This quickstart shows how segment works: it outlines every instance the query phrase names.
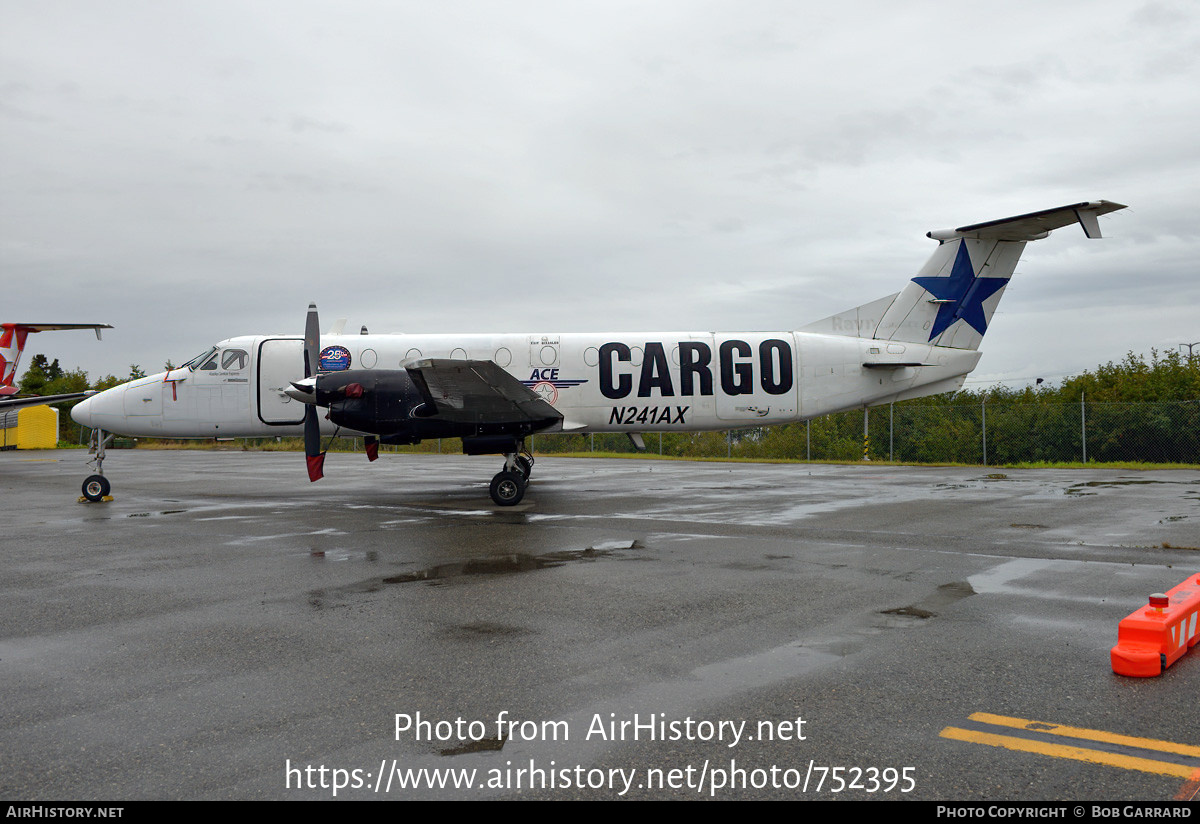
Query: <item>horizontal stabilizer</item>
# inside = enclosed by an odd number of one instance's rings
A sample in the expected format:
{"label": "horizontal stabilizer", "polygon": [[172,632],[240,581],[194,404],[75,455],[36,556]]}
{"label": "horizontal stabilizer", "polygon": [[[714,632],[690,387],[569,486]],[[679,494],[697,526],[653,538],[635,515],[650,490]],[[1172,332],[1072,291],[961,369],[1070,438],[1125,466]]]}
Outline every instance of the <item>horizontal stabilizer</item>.
{"label": "horizontal stabilizer", "polygon": [[1124,208],[1124,205],[1103,200],[1073,204],[1007,218],[969,225],[950,230],[938,230],[927,233],[928,237],[942,241],[958,238],[969,238],[1014,241],[1024,241],[1042,239],[1052,231],[1079,222],[1088,238],[1101,238],[1098,217]]}
{"label": "horizontal stabilizer", "polygon": [[915,362],[863,362],[862,367],[870,369],[899,369],[909,367],[919,367],[935,366],[939,365],[935,363]]}
{"label": "horizontal stabilizer", "polygon": [[101,330],[114,328],[108,324],[74,324],[52,323],[27,323],[18,322],[0,324],[4,327],[27,332],[60,331],[65,330],[93,329],[100,340]]}

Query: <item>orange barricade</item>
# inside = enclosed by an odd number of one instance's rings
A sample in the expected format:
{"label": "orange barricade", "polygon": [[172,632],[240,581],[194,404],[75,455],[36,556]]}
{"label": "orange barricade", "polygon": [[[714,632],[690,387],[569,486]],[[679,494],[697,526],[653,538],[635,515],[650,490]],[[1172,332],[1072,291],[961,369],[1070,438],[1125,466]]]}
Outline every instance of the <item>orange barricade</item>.
{"label": "orange barricade", "polygon": [[1111,651],[1112,670],[1121,675],[1139,677],[1156,676],[1180,658],[1188,649],[1200,642],[1200,575],[1193,575],[1166,593],[1151,595],[1148,606],[1139,609],[1120,621],[1118,628],[1118,643]]}

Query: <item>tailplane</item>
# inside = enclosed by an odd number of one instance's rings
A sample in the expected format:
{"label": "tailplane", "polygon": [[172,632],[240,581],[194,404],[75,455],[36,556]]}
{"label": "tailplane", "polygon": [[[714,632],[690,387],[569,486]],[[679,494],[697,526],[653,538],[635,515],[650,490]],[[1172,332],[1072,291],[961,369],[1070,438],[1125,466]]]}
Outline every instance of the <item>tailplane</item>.
{"label": "tailplane", "polygon": [[18,390],[14,382],[16,371],[28,334],[46,331],[85,329],[94,329],[99,340],[101,329],[113,328],[109,324],[13,323],[0,323],[0,398],[15,394]]}
{"label": "tailplane", "polygon": [[843,312],[805,327],[802,331],[918,343],[968,350],[977,349],[1027,242],[1047,237],[1052,230],[1079,222],[1088,238],[1101,238],[1098,216],[1125,208],[1120,204],[1102,200],[1075,204],[952,229],[929,232],[927,236],[940,242],[930,259],[901,292]]}

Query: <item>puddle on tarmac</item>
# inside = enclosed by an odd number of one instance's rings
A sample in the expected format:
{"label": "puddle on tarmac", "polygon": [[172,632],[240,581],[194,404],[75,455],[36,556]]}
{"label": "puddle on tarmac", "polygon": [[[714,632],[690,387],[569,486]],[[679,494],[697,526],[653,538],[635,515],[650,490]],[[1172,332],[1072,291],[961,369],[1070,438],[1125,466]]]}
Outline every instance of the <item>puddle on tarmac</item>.
{"label": "puddle on tarmac", "polygon": [[[588,562],[646,548],[640,540],[601,541],[583,550],[568,550],[536,555],[521,553],[490,556],[437,565],[409,573],[369,579],[338,588],[313,590],[308,593],[308,605],[318,610],[347,605],[345,599],[349,595],[379,592],[385,585],[424,582],[431,586],[445,585],[449,579],[470,575],[504,575],[552,568],[574,562]],[[483,634],[496,634],[504,629],[498,625],[473,624],[457,628],[466,637],[477,637]],[[310,556],[325,559],[334,553],[312,550]],[[334,560],[344,560],[335,556]]]}
{"label": "puddle on tarmac", "polygon": [[1085,490],[1103,488],[1114,488],[1137,485],[1172,484],[1191,484],[1200,483],[1198,480],[1186,481],[1164,480],[1154,479],[1127,479],[1104,480],[1083,482],[1071,485],[1064,490],[1065,494],[1078,496],[1096,494]]}
{"label": "puddle on tarmac", "polygon": [[939,586],[936,592],[916,603],[907,606],[879,611],[883,615],[922,620],[937,617],[939,611],[962,599],[976,593],[969,582],[953,582]]}
{"label": "puddle on tarmac", "polygon": [[125,517],[133,518],[144,517],[155,517],[183,513],[188,510],[183,509],[177,509],[173,510],[167,510],[155,513],[147,512],[129,514]]}
{"label": "puddle on tarmac", "polygon": [[386,584],[412,583],[422,581],[434,583],[445,579],[468,575],[491,574],[509,574],[557,567],[572,562],[589,561],[612,556],[617,552],[644,548],[637,540],[629,541],[603,542],[582,550],[559,551],[538,555],[519,553],[468,559],[464,561],[438,565],[421,570],[383,578],[382,582]]}
{"label": "puddle on tarmac", "polygon": [[483,738],[476,740],[467,740],[460,746],[439,750],[438,754],[442,756],[454,756],[475,753],[497,751],[502,750],[506,739],[502,738]]}
{"label": "puddle on tarmac", "polygon": [[377,550],[358,551],[342,550],[338,549],[330,550],[311,548],[308,556],[315,561],[330,561],[337,562],[351,560],[364,560],[370,563],[376,563],[379,559],[379,554]]}

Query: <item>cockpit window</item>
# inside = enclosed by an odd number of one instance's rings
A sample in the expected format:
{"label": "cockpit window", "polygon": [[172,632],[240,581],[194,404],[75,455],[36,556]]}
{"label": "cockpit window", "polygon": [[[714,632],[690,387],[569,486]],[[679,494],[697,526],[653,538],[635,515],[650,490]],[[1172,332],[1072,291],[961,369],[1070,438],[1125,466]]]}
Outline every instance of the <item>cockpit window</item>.
{"label": "cockpit window", "polygon": [[216,353],[215,353],[198,368],[203,371],[211,371],[217,369],[218,357]]}
{"label": "cockpit window", "polygon": [[180,368],[187,368],[193,370],[201,368],[201,364],[206,363],[211,356],[217,352],[216,347],[211,347],[201,354],[184,363]]}
{"label": "cockpit window", "polygon": [[245,368],[248,362],[248,355],[246,351],[239,349],[228,349],[223,352],[221,358],[221,368],[225,370],[241,370]]}

